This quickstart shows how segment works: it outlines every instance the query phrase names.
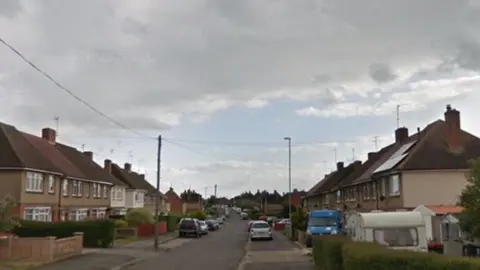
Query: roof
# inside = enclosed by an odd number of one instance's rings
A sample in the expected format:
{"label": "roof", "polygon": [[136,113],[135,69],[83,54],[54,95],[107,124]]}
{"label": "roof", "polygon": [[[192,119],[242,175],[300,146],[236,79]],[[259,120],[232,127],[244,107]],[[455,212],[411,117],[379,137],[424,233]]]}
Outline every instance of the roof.
{"label": "roof", "polygon": [[433,212],[438,215],[454,214],[458,214],[462,212],[463,212],[464,208],[460,206],[452,205],[426,205],[425,207],[429,209]]}
{"label": "roof", "polygon": [[322,193],[331,191],[331,190],[345,178],[349,175],[354,172],[355,168],[357,168],[357,170],[360,163],[361,162],[357,161],[351,163],[347,166],[334,172],[332,176],[325,180],[324,184],[323,184],[317,189],[317,193]]}
{"label": "roof", "polygon": [[305,197],[309,197],[313,196],[318,195],[318,191],[322,185],[324,185],[329,178],[332,177],[335,172],[332,172],[328,174],[324,176],[325,177],[318,182],[309,190],[308,190],[306,195],[305,196]]}
{"label": "roof", "polygon": [[131,188],[145,190],[150,195],[161,194],[161,193],[147,181],[144,176],[132,171],[128,171],[122,168],[116,164],[112,162],[112,174],[120,180]]}
{"label": "roof", "polygon": [[[75,148],[59,143],[55,143],[55,148],[61,153],[77,167],[83,174],[87,179],[106,182],[116,185],[121,186],[125,186],[125,184],[111,174],[106,171],[99,165],[91,159],[81,152]],[[41,140],[47,142],[43,139],[39,139]]]}

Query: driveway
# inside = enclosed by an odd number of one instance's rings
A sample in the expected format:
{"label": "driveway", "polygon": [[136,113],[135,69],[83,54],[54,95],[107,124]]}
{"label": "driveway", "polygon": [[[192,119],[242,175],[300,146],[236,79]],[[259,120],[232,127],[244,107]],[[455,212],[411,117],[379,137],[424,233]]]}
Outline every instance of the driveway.
{"label": "driveway", "polygon": [[247,270],[268,270],[272,269],[281,270],[314,270],[315,268],[311,257],[306,255],[305,251],[301,249],[286,238],[285,236],[278,232],[274,232],[274,241],[254,241],[247,244],[247,253],[243,261],[242,266],[238,269]]}
{"label": "driveway", "polygon": [[212,232],[208,235],[198,239],[192,238],[187,239],[181,238],[168,242],[172,246],[163,252],[158,253],[154,258],[150,258],[124,269],[131,270],[158,269],[184,270],[199,269],[224,270],[236,270],[238,265],[244,256],[246,244],[248,239],[245,230],[248,222],[242,221],[237,216],[233,216],[226,225],[216,232]]}

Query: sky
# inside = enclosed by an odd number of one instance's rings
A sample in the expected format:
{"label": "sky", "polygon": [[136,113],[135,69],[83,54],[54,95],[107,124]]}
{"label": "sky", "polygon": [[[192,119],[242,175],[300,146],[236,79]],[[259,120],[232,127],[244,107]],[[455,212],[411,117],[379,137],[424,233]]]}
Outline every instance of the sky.
{"label": "sky", "polygon": [[202,194],[212,195],[217,184],[217,196],[232,196],[244,191],[269,190],[288,192],[288,136],[292,143],[292,188],[308,189],[342,162],[365,159],[368,153],[393,142],[397,121],[397,105],[400,126],[408,127],[411,133],[437,119],[442,119],[447,103],[461,112],[462,128],[476,135],[480,135],[476,109],[480,100],[480,1],[451,0],[381,0],[359,1],[333,0],[251,0],[235,1],[213,0],[181,1],[123,0],[62,0],[26,1],[0,1],[0,37],[61,85],[63,89],[36,70],[6,46],[0,43],[0,121],[16,126],[19,130],[38,135],[45,126],[58,130],[58,141],[92,152],[99,165],[107,158],[119,164],[128,162],[154,185],[157,177],[158,136],[162,135],[161,156],[161,190],[171,187],[178,191],[190,188]]}

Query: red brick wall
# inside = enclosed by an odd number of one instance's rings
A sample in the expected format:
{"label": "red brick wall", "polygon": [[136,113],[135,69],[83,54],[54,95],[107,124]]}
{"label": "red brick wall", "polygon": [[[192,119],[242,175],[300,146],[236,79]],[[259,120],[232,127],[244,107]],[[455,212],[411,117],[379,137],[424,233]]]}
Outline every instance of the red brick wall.
{"label": "red brick wall", "polygon": [[166,194],[167,199],[170,205],[170,212],[172,213],[179,214],[183,214],[183,204],[179,196],[173,191],[168,191]]}
{"label": "red brick wall", "polygon": [[[137,227],[137,236],[142,237],[148,237],[153,236],[155,232],[155,228],[154,224],[142,224]],[[167,232],[167,226],[166,222],[160,222],[158,225],[159,234],[163,234]]]}

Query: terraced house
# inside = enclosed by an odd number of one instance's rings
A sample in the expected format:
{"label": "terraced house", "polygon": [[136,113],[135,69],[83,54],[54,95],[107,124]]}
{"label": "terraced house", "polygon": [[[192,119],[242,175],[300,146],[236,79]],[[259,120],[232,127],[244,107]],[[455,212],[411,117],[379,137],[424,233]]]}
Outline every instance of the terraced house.
{"label": "terraced house", "polygon": [[[395,142],[374,153],[369,153],[368,158],[364,164],[357,163],[356,169],[347,175],[329,180],[335,184],[328,184],[328,177],[325,184],[318,184],[317,189],[312,191],[311,197],[327,194],[322,207],[347,210],[369,211],[377,209],[382,210],[393,210],[412,209],[419,205],[451,205],[457,203],[458,197],[466,184],[465,174],[468,169],[468,161],[474,158],[480,157],[480,138],[462,130],[459,111],[447,105],[443,118],[428,124],[422,131],[419,127],[415,134],[410,135],[407,127],[401,127],[395,130]],[[342,170],[338,169],[332,175],[338,174]]]}
{"label": "terraced house", "polygon": [[140,208],[146,208],[153,214],[155,214],[156,201],[157,195],[159,198],[159,212],[164,213],[168,212],[167,206],[163,194],[154,187],[145,179],[145,175],[134,172],[130,163],[125,163],[123,168],[107,159],[104,162],[104,169],[108,172],[127,185],[128,189],[120,191],[116,190],[112,191],[112,196],[116,196],[120,194],[125,198],[125,210],[114,213],[117,215],[124,215],[127,209]]}
{"label": "terraced house", "polygon": [[57,142],[55,129],[43,128],[41,137],[36,136],[19,131],[13,126],[0,123],[0,195],[11,195],[18,204],[13,214],[26,219],[44,221],[67,220],[80,220],[90,218],[101,218],[107,215],[107,211],[110,206],[110,190],[113,185],[124,186],[124,184],[106,172],[92,160],[93,153],[79,151],[74,148]]}

